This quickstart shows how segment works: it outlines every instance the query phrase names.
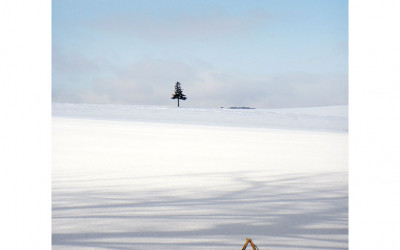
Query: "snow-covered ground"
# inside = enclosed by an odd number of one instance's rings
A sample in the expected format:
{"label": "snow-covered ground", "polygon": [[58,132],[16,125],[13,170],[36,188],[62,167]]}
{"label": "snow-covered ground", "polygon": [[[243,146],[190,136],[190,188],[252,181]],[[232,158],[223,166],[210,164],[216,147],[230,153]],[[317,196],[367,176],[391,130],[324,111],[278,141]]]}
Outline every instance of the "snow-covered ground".
{"label": "snow-covered ground", "polygon": [[264,109],[246,110],[182,108],[149,106],[68,104],[53,104],[53,249],[241,249],[247,237],[251,237],[259,249],[348,249],[347,114],[347,106],[294,109]]}
{"label": "snow-covered ground", "polygon": [[181,108],[162,106],[140,106],[118,105],[70,104],[61,104],[55,103],[53,106],[53,116],[58,116],[76,118],[104,119],[111,120],[161,123],[224,126],[251,127],[287,129],[347,131],[348,127],[348,111],[347,106],[335,106],[325,107],[282,109],[240,109],[218,108]]}

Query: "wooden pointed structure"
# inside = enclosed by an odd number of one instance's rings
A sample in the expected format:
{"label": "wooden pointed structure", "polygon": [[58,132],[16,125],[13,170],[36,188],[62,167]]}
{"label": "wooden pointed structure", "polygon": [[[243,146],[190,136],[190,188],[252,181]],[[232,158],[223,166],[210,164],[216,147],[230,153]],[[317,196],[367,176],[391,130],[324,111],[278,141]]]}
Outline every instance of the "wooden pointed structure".
{"label": "wooden pointed structure", "polygon": [[250,238],[247,238],[245,244],[243,246],[242,250],[245,250],[247,247],[249,243],[252,247],[253,249],[254,250],[259,250],[259,248],[254,244]]}

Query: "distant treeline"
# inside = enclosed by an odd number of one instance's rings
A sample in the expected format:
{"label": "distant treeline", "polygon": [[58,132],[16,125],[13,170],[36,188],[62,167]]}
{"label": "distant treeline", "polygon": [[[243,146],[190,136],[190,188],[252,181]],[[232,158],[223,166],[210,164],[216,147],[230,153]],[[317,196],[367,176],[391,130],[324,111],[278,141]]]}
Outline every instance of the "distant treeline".
{"label": "distant treeline", "polygon": [[248,107],[229,107],[229,109],[254,109],[256,108]]}

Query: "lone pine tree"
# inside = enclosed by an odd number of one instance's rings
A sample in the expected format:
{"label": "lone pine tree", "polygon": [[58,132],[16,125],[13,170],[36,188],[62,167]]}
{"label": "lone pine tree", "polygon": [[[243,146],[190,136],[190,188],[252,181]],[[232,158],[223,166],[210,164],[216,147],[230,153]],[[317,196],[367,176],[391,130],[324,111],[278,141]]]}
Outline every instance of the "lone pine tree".
{"label": "lone pine tree", "polygon": [[178,99],[178,108],[179,106],[179,102],[180,98],[182,100],[186,100],[187,98],[182,92],[181,85],[178,81],[175,85],[175,92],[171,98],[172,99]]}

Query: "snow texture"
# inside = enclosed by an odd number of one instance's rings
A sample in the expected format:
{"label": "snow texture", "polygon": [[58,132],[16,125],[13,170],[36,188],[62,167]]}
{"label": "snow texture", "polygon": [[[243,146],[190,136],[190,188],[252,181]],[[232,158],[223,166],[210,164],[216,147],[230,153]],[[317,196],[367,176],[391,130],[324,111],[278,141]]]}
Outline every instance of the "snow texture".
{"label": "snow texture", "polygon": [[301,109],[261,110],[198,109],[146,106],[98,105],[75,104],[53,104],[53,175],[52,239],[53,249],[240,249],[249,236],[260,249],[348,249],[347,117],[347,107],[326,107]]}
{"label": "snow texture", "polygon": [[347,132],[348,128],[348,110],[347,106],[339,106],[304,108],[278,109],[240,109],[218,108],[181,108],[162,106],[141,106],[121,105],[69,104],[65,104],[53,103],[53,116],[58,116],[76,118],[83,118],[128,121],[179,124],[209,125],[220,126],[253,127],[304,130],[311,130],[342,131]]}

